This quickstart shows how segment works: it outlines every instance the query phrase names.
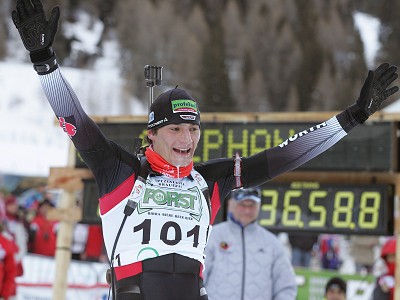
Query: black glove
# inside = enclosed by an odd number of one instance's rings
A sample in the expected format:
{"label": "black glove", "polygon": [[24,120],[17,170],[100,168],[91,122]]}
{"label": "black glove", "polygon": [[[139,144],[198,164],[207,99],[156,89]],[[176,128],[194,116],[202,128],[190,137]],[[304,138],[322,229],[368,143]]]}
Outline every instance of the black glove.
{"label": "black glove", "polygon": [[390,84],[398,78],[397,70],[397,66],[391,65],[390,67],[388,63],[383,63],[374,71],[370,70],[363,86],[361,90],[360,95],[355,104],[354,104],[348,108],[354,117],[359,123],[363,123],[374,113],[380,108],[383,102],[390,96],[399,90],[399,86],[394,86],[389,89],[387,89]]}
{"label": "black glove", "polygon": [[47,21],[42,4],[39,0],[17,0],[16,5],[16,9],[12,13],[12,18],[15,25],[18,30],[25,48],[30,52],[30,57],[32,62],[39,65],[55,59],[54,50],[53,52],[52,46],[57,30],[58,22],[60,15],[60,10],[58,6],[53,8],[49,21]]}

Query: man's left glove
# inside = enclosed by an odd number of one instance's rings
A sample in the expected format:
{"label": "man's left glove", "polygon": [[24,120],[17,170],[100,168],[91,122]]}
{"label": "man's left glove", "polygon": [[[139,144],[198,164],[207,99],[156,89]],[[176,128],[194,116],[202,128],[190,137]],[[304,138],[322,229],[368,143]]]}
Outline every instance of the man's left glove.
{"label": "man's left glove", "polygon": [[16,5],[16,9],[12,13],[12,19],[15,25],[18,30],[25,48],[29,51],[31,60],[35,65],[39,66],[52,60],[55,60],[55,55],[52,47],[57,30],[60,14],[60,10],[58,6],[53,8],[49,21],[47,21],[42,4],[39,0],[17,0]]}
{"label": "man's left glove", "polygon": [[360,124],[365,122],[368,118],[380,108],[383,102],[390,96],[399,90],[399,86],[394,86],[388,89],[389,85],[398,78],[397,70],[397,66],[391,65],[390,67],[388,63],[383,63],[374,71],[370,70],[362,88],[358,99],[355,104],[354,104],[348,108],[354,117]]}

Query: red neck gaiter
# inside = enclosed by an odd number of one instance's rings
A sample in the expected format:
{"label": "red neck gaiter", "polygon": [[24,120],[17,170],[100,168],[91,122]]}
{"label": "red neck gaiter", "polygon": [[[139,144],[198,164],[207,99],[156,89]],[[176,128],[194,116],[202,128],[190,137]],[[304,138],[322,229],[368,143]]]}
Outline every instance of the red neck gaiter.
{"label": "red neck gaiter", "polygon": [[156,172],[172,178],[181,178],[185,177],[189,175],[193,167],[193,161],[188,166],[182,167],[177,167],[170,164],[150,147],[148,147],[145,152],[145,155],[150,165],[152,170]]}

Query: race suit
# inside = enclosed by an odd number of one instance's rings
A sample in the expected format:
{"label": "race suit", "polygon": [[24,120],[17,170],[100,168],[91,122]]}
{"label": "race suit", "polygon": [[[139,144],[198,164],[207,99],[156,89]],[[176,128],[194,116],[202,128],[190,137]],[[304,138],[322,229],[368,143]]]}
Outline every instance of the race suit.
{"label": "race suit", "polygon": [[[75,93],[58,68],[49,74],[39,75],[45,94],[63,129],[69,136],[85,162],[93,173],[99,192],[99,203],[105,244],[109,258],[123,215],[124,208],[129,199],[135,199],[139,206],[127,220],[122,230],[113,261],[117,282],[117,299],[207,299],[201,278],[204,260],[204,250],[213,222],[222,202],[237,185],[234,168],[234,158],[221,158],[195,165],[190,175],[184,178],[171,178],[150,171],[143,182],[134,187],[141,169],[140,161],[131,153],[107,138],[83,110]],[[332,118],[295,135],[276,147],[268,149],[249,157],[243,157],[240,166],[240,183],[245,188],[259,185],[285,172],[296,168],[328,149],[345,136],[354,127],[358,124],[349,111],[345,110]]]}

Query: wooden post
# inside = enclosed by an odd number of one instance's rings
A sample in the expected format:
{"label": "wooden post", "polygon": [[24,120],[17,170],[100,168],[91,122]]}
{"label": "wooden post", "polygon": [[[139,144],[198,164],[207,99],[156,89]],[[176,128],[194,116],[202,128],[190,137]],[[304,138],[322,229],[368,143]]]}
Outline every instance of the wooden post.
{"label": "wooden post", "polygon": [[[53,285],[53,300],[65,300],[68,286],[68,271],[71,259],[71,248],[74,225],[75,221],[71,218],[66,218],[61,220],[60,220],[56,246],[56,253],[55,257],[56,263],[55,279]],[[70,190],[64,190],[62,196],[61,200],[58,205],[58,208],[67,210],[72,208],[74,206],[75,198],[75,192]],[[75,150],[71,141],[70,143],[68,165],[71,167],[75,165]]]}

